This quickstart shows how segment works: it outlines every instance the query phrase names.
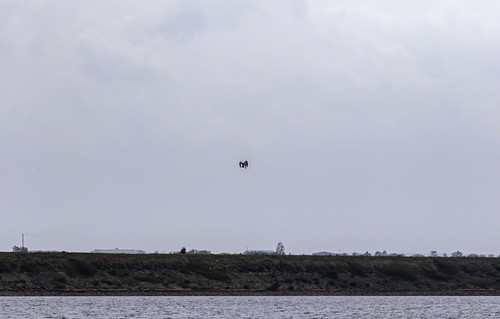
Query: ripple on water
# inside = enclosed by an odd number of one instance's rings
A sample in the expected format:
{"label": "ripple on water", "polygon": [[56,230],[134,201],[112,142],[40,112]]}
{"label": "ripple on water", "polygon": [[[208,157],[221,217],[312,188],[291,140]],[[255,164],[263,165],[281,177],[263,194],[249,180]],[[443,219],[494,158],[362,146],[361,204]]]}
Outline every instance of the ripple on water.
{"label": "ripple on water", "polygon": [[353,318],[386,319],[390,318],[411,319],[417,318],[448,319],[469,319],[500,318],[500,297],[309,297],[185,297],[0,297],[0,319],[46,318],[64,319],[103,318],[101,319],[144,318],[169,318],[173,319],[188,318],[268,318],[272,319],[299,318],[334,318],[338,319]]}

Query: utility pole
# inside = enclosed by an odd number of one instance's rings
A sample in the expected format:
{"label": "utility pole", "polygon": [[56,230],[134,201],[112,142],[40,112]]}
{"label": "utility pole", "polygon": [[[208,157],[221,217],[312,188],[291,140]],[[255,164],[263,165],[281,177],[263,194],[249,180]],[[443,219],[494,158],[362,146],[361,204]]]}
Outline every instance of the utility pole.
{"label": "utility pole", "polygon": [[22,248],[24,248],[25,247],[24,242],[24,233],[22,233]]}

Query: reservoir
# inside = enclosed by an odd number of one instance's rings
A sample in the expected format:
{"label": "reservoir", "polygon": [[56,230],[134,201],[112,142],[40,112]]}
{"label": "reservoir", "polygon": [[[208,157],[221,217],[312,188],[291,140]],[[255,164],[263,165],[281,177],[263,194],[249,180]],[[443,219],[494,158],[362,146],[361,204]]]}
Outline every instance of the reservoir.
{"label": "reservoir", "polygon": [[350,319],[354,318],[381,319],[397,318],[402,319],[424,318],[443,319],[469,319],[500,318],[500,297],[444,297],[408,297],[382,296],[372,297],[348,296],[344,297],[334,296],[323,297],[313,296],[289,296],[285,297],[273,296],[232,297],[216,296],[205,297],[201,296],[137,297],[0,297],[0,318],[5,319],[45,318],[64,319],[76,319],[91,318],[108,319],[129,318],[160,319],[195,318],[266,318],[272,319],[307,318],[319,318]]}

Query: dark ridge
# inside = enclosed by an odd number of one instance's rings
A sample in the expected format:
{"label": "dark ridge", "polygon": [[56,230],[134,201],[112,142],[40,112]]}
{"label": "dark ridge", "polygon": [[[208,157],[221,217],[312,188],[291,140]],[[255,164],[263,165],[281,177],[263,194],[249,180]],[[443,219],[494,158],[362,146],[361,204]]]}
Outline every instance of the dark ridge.
{"label": "dark ridge", "polygon": [[427,258],[405,257],[342,257],[235,255],[148,254],[143,255],[64,253],[0,253],[0,295],[213,295],[500,295],[500,258]]}

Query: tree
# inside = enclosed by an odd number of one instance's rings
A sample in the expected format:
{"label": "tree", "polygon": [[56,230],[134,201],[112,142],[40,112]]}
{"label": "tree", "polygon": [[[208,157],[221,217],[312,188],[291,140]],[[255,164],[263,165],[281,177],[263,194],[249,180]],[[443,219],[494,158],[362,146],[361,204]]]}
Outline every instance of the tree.
{"label": "tree", "polygon": [[284,246],[281,242],[279,243],[278,244],[276,250],[276,254],[279,255],[285,255],[285,250]]}
{"label": "tree", "polygon": [[27,247],[23,247],[13,246],[13,252],[22,253],[26,253],[28,252],[28,248]]}
{"label": "tree", "polygon": [[180,252],[182,254],[186,254],[186,248],[184,247],[183,246]]}

